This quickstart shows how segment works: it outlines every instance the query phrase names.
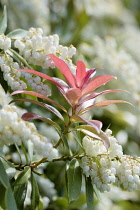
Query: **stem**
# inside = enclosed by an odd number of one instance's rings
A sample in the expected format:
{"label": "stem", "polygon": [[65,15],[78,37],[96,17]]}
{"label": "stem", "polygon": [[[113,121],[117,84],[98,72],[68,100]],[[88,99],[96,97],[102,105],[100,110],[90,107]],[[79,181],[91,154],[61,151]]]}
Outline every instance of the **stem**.
{"label": "stem", "polygon": [[[65,129],[64,130],[61,134],[61,137],[58,141],[53,147],[56,148],[60,145],[63,140],[62,139],[62,135],[64,135],[70,132],[68,131],[71,124],[71,123],[70,119],[68,125],[65,125]],[[70,118],[70,117],[69,116],[69,118]]]}
{"label": "stem", "polygon": [[15,51],[13,49],[9,49],[9,51],[11,51],[23,64],[30,69],[32,69],[32,68],[27,62],[24,58]]}
{"label": "stem", "polygon": [[[83,155],[79,155],[69,156],[64,156],[57,158],[53,159],[51,162],[64,161],[70,160],[69,161],[73,159],[73,158],[80,159],[85,156],[84,153]],[[51,161],[47,160],[47,158],[44,158],[40,160],[40,161],[32,163],[30,166],[32,169],[37,168],[37,166],[38,166],[43,163],[48,162],[49,162]]]}

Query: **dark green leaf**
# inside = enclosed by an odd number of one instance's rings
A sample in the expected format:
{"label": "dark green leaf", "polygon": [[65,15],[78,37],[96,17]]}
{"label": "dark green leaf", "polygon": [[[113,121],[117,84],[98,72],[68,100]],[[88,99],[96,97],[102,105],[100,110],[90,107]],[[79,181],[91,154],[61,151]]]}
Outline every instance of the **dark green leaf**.
{"label": "dark green leaf", "polygon": [[16,202],[17,206],[19,209],[23,209],[24,201],[26,197],[27,187],[27,183],[23,183],[25,184],[19,185],[14,187],[14,195]]}
{"label": "dark green leaf", "polygon": [[26,149],[24,144],[23,141],[21,147],[24,154],[26,160],[26,164],[28,164],[28,157]]}
{"label": "dark green leaf", "polygon": [[91,182],[91,178],[90,177],[86,177],[85,182],[86,180],[86,194],[87,206],[87,210],[93,210],[94,208],[94,202],[93,204],[94,200],[93,191],[93,187]]}
{"label": "dark green leaf", "polygon": [[9,185],[8,189],[6,191],[6,199],[5,197],[6,201],[6,206],[7,206],[6,210],[18,210],[16,204],[15,199],[12,192],[11,186]]}
{"label": "dark green leaf", "polygon": [[5,169],[1,160],[0,158],[0,181],[5,188],[7,189],[9,185],[9,182],[8,177],[6,173]]}
{"label": "dark green leaf", "polygon": [[68,143],[68,139],[66,135],[62,135],[62,138],[61,136],[63,144],[65,151],[66,154],[68,155],[72,155],[72,153]]}
{"label": "dark green leaf", "polygon": [[0,68],[0,83],[6,93],[7,93],[8,89],[8,85],[6,81],[4,80],[3,73]]}
{"label": "dark green leaf", "polygon": [[21,39],[25,37],[27,33],[27,30],[21,29],[17,29],[15,30],[14,30],[11,32],[7,34],[7,37],[14,39]]}
{"label": "dark green leaf", "polygon": [[14,181],[14,186],[15,186],[23,184],[27,182],[31,175],[31,170],[29,166],[26,166],[23,171],[19,174],[15,182]]}
{"label": "dark green leaf", "polygon": [[[0,183],[0,207],[2,207],[4,209],[6,209],[5,196],[6,192],[6,188]],[[1,209],[2,208],[0,208],[0,209]]]}
{"label": "dark green leaf", "polygon": [[5,32],[7,28],[7,10],[5,5],[4,8],[3,14],[0,19],[0,34],[5,33]]}
{"label": "dark green leaf", "polygon": [[67,173],[67,180],[68,184],[67,182],[68,194],[69,202],[73,201],[77,199],[79,195],[81,190],[82,178],[81,167],[80,169],[79,163],[76,159],[72,159],[69,164],[66,171]]}
{"label": "dark green leaf", "polygon": [[35,210],[37,206],[38,208],[39,205],[39,191],[37,182],[32,172],[31,177],[31,183],[32,187],[31,198],[31,210]]}

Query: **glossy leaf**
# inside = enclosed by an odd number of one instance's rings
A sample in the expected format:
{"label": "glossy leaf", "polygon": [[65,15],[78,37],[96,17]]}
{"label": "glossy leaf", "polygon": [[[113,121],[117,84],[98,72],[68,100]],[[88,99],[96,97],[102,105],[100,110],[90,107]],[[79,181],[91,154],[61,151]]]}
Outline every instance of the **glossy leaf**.
{"label": "glossy leaf", "polygon": [[91,69],[87,71],[85,78],[83,78],[83,80],[81,84],[83,85],[81,85],[82,87],[83,90],[88,84],[91,80],[92,78],[96,73],[96,68],[92,69]]}
{"label": "glossy leaf", "polygon": [[31,175],[31,170],[29,166],[26,166],[23,171],[19,174],[16,180],[13,184],[15,185],[13,186],[21,185],[27,182]]}
{"label": "glossy leaf", "polygon": [[[22,90],[18,90],[11,93],[11,97],[12,95],[21,94],[21,93],[24,94],[35,96],[39,98],[41,98],[57,106],[65,112],[67,112],[65,108],[56,102],[45,96],[39,93],[32,91]],[[14,102],[14,100],[11,102],[10,103]]]}
{"label": "glossy leaf", "polygon": [[78,103],[78,99],[81,98],[82,94],[81,90],[77,88],[71,88],[66,92],[66,96],[72,105],[73,106]]}
{"label": "glossy leaf", "polygon": [[19,99],[20,98],[16,99],[15,99],[10,102],[11,103],[18,101],[24,101],[32,103],[42,107],[52,112],[53,113],[63,121],[64,121],[64,119],[59,111],[53,107],[47,104],[41,102],[35,101],[31,99],[21,99],[23,98]]}
{"label": "glossy leaf", "polygon": [[23,71],[31,73],[39,76],[51,82],[57,86],[59,86],[61,88],[63,87],[58,83],[51,77],[47,75],[37,71],[29,69],[21,69],[18,71]]}
{"label": "glossy leaf", "polygon": [[27,183],[25,183],[14,187],[14,195],[18,209],[23,209],[24,203],[26,197],[27,189]]}
{"label": "glossy leaf", "polygon": [[86,111],[87,111],[92,108],[97,107],[102,107],[107,106],[111,104],[118,103],[126,103],[133,106],[132,104],[126,101],[120,100],[104,100],[106,101],[102,101],[93,105],[94,106],[90,106],[86,108],[82,111],[78,112],[81,114],[85,112]]}
{"label": "glossy leaf", "polygon": [[71,72],[69,68],[65,62],[56,56],[52,54],[47,55],[50,57],[56,66],[61,72],[66,80],[70,86],[74,88],[76,87],[76,83],[75,78]]}
{"label": "glossy leaf", "polygon": [[10,184],[8,188],[6,191],[5,199],[6,201],[6,210],[18,210],[17,207],[14,196],[13,197],[13,193]]}
{"label": "glossy leaf", "polygon": [[7,28],[7,10],[5,5],[4,8],[2,16],[0,18],[0,34],[4,34]]}
{"label": "glossy leaf", "polygon": [[26,113],[22,115],[22,119],[26,121],[37,119],[43,120],[44,121],[59,129],[60,130],[61,130],[60,126],[49,118],[45,118],[41,116],[34,113]]}
{"label": "glossy leaf", "polygon": [[1,160],[0,158],[0,181],[5,188],[7,189],[9,185],[9,182],[8,177],[6,173],[5,169]]}
{"label": "glossy leaf", "polygon": [[15,30],[14,30],[11,32],[7,34],[7,37],[14,39],[21,39],[25,37],[27,33],[27,30],[21,29],[17,29]]}
{"label": "glossy leaf", "polygon": [[80,87],[82,84],[82,82],[85,77],[87,73],[86,71],[86,67],[84,63],[82,61],[78,61],[77,63],[76,76],[76,82],[78,87]]}
{"label": "glossy leaf", "polygon": [[79,163],[76,159],[72,159],[69,164],[66,170],[67,176],[67,182],[68,194],[69,202],[73,201],[77,199],[81,191],[82,179],[82,174],[81,169],[79,165]]}
{"label": "glossy leaf", "polygon": [[116,89],[112,90],[106,90],[98,93],[94,93],[90,94],[86,97],[83,97],[83,99],[81,99],[81,103],[84,103],[82,102],[87,101],[94,98],[98,97],[100,95],[114,92],[120,92],[121,91],[129,93],[128,91],[120,89]]}
{"label": "glossy leaf", "polygon": [[89,125],[81,125],[74,128],[74,130],[76,130],[80,131],[89,136],[93,138],[98,140],[102,140],[107,150],[109,148],[110,144],[108,136],[102,131],[101,130],[99,134],[96,130],[96,129]]}
{"label": "glossy leaf", "polygon": [[70,119],[72,123],[73,122],[84,122],[90,125],[94,128],[95,128],[98,133],[100,133],[102,126],[102,122],[97,120],[87,120],[83,118],[80,116],[76,115],[72,115]]}
{"label": "glossy leaf", "polygon": [[106,83],[115,78],[113,75],[103,75],[99,76],[91,80],[87,85],[82,91],[83,95],[85,95],[91,92],[92,92],[99,87],[106,84]]}
{"label": "glossy leaf", "polygon": [[32,188],[31,197],[31,210],[35,210],[39,205],[39,196],[40,196],[37,182],[32,172],[31,177],[31,184]]}
{"label": "glossy leaf", "polygon": [[85,180],[86,184],[86,196],[87,206],[87,210],[93,210],[94,208],[93,209],[94,203],[93,204],[94,200],[93,189],[92,185],[90,175],[88,178],[87,176]]}

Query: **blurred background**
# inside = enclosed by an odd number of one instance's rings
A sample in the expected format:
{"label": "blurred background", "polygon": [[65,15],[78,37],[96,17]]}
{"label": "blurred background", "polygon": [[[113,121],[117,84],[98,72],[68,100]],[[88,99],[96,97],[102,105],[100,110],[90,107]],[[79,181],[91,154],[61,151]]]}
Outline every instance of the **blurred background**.
{"label": "blurred background", "polygon": [[[107,95],[100,97],[100,100],[105,99],[120,99],[128,101],[132,103],[135,107],[125,104],[111,105],[107,107],[94,109],[89,113],[94,119],[98,119],[103,122],[103,130],[110,128],[124,149],[124,153],[134,156],[140,156],[140,1],[138,0],[58,0],[60,1],[54,0],[0,0],[0,13],[2,13],[3,5],[7,4],[8,16],[8,28],[6,33],[18,28],[29,30],[30,27],[39,27],[43,29],[45,35],[49,35],[58,34],[60,38],[60,44],[67,46],[71,44],[75,46],[77,50],[77,52],[73,59],[74,64],[77,60],[81,60],[85,62],[88,68],[99,67],[103,68],[97,71],[97,75],[104,74],[111,74],[117,76],[117,80],[108,83],[105,89],[125,89],[131,93],[124,92]],[[135,192],[131,193],[123,191],[117,187],[112,187],[112,192],[102,194],[102,203],[96,202],[96,210],[103,209],[103,205],[106,205],[106,210],[127,210],[131,209],[135,210],[140,209],[140,192]],[[64,184],[62,179],[58,185],[57,173],[50,164],[49,168],[56,176],[52,176],[45,171],[47,175],[55,184],[57,193],[61,196],[61,184]],[[61,201],[56,204],[57,205],[46,209],[67,209],[67,208],[63,206],[59,207]],[[48,135],[44,131],[45,124],[41,124],[38,128],[43,135]],[[87,209],[83,207],[69,207],[68,209]],[[61,163],[59,169],[64,166]]]}

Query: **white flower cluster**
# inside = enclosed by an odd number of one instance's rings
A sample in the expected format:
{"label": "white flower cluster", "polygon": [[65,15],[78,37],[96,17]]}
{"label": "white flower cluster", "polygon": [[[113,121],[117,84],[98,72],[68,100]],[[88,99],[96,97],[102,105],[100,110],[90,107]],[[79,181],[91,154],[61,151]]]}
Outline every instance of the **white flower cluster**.
{"label": "white flower cluster", "polygon": [[3,34],[0,34],[0,49],[4,50],[5,51],[9,49],[10,47],[11,49],[11,39],[7,37]]}
{"label": "white flower cluster", "polygon": [[107,0],[109,1],[103,0],[98,1],[94,0],[90,0],[86,1],[86,0],[81,1],[79,0],[75,0],[74,2],[77,10],[79,11],[80,10],[85,9],[87,15],[93,16],[93,17],[98,19],[102,19],[103,22],[104,20],[104,18],[107,17],[111,18],[116,19],[119,21],[126,23],[135,23],[134,18],[130,12],[125,8],[120,0],[114,1],[116,0]]}
{"label": "white flower cluster", "polygon": [[35,150],[37,153],[37,154],[47,158],[50,161],[54,158],[58,157],[58,150],[52,147],[54,146],[48,141],[47,137],[45,137],[39,134],[34,124],[32,123],[23,121],[18,115],[17,112],[17,107],[8,105],[5,105],[0,111],[0,137],[1,135],[0,142],[0,147],[2,147],[4,145],[8,145],[8,146],[15,143],[19,145],[20,145],[23,140],[26,145],[26,141],[30,140],[33,142]]}
{"label": "white flower cluster", "polygon": [[123,154],[121,145],[119,145],[116,139],[112,136],[111,137],[111,132],[108,128],[107,133],[108,137],[109,136],[110,143],[110,147],[108,151],[106,151],[106,149],[103,143],[104,142],[93,141],[95,140],[88,138],[90,137],[84,137],[83,142],[83,146],[85,150],[86,154],[86,156],[82,158],[82,162],[81,166],[85,175],[88,177],[90,176],[92,180],[92,183],[95,184],[98,189],[102,192],[106,191],[110,191],[110,184],[115,184],[118,186],[122,186],[129,191],[131,191],[140,188],[140,158],[135,158],[130,156],[124,155]]}
{"label": "white flower cluster", "polygon": [[45,33],[49,33],[50,29],[49,22],[48,24],[49,18],[49,13],[48,0],[40,0],[42,1],[34,0],[26,0],[22,1],[16,0],[10,0],[6,3],[8,3],[8,6],[9,10],[8,11],[10,19],[9,24],[10,29],[13,30],[16,28],[22,28],[27,29],[31,27],[31,26],[38,27],[42,27],[45,32]]}
{"label": "white flower cluster", "polygon": [[19,40],[18,38],[15,42],[15,47],[19,49],[20,54],[31,64],[37,65],[42,67],[43,68],[50,68],[48,67],[54,68],[55,66],[54,64],[49,57],[46,56],[51,53],[52,53],[56,55],[63,60],[65,60],[71,69],[75,68],[73,64],[72,63],[71,58],[76,52],[76,48],[71,45],[69,48],[61,45],[59,45],[59,38],[57,34],[52,35],[48,36],[43,36],[43,30],[40,28],[30,28],[24,40]]}
{"label": "white flower cluster", "polygon": [[139,102],[140,94],[139,96],[140,90],[140,85],[139,87],[140,81],[140,76],[136,76],[140,73],[138,64],[136,62],[129,53],[126,52],[123,48],[119,47],[116,40],[112,37],[108,37],[105,41],[98,37],[95,37],[94,40],[95,54],[94,65],[96,62],[96,65],[105,66],[107,72],[114,74],[115,71],[115,74],[122,83],[121,82],[122,89],[126,87],[128,88],[126,89],[131,91],[129,92],[133,92],[133,96],[136,102]]}
{"label": "white flower cluster", "polygon": [[54,183],[47,178],[36,176],[36,177],[39,187],[43,193],[43,194],[48,195],[46,196],[52,199],[55,195],[56,197],[57,192],[56,192]]}
{"label": "white flower cluster", "polygon": [[13,58],[7,54],[3,54],[5,55],[0,56],[0,66],[3,73],[4,80],[6,80],[8,84],[11,88],[13,90],[26,89],[27,87],[26,83],[20,79],[21,73],[20,71],[17,71],[22,68],[20,67],[19,63],[13,61]]}

